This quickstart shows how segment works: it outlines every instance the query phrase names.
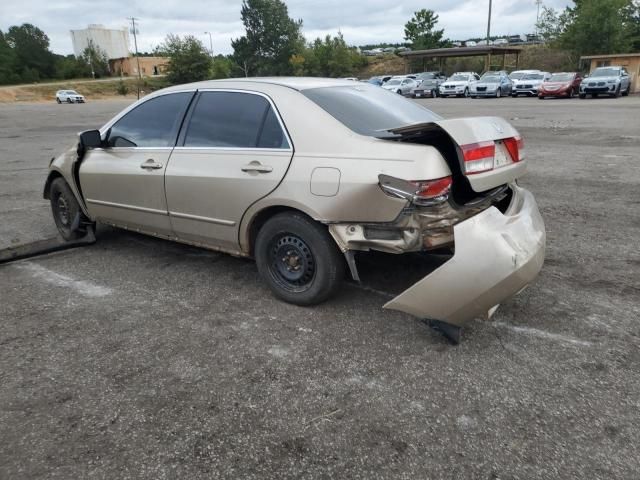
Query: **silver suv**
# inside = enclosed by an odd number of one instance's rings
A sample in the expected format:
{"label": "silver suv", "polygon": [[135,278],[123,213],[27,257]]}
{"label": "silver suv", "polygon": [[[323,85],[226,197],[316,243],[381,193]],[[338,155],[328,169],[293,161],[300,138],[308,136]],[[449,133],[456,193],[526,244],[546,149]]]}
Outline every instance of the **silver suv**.
{"label": "silver suv", "polygon": [[579,97],[583,100],[589,93],[594,99],[600,94],[611,96],[615,98],[621,95],[626,96],[630,93],[630,78],[628,73],[624,67],[619,66],[597,67],[588,77],[583,80],[580,86]]}

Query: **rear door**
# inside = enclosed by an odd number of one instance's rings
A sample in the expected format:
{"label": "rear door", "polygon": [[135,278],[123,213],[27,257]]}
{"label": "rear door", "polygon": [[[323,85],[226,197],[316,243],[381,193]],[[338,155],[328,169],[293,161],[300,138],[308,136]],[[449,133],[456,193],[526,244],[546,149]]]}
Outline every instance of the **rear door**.
{"label": "rear door", "polygon": [[238,229],[241,218],[249,206],[275,189],[285,175],[293,155],[293,147],[273,102],[263,94],[247,91],[205,90],[199,92],[185,121],[185,125],[170,160],[165,179],[166,196],[171,222],[175,235],[184,240],[234,250],[238,248]]}
{"label": "rear door", "polygon": [[163,235],[171,235],[171,229],[165,197],[164,176],[169,158],[176,141],[179,128],[189,103],[195,92],[177,92],[154,97],[140,104],[116,121],[109,129],[106,148],[88,150],[80,166],[80,185],[90,214],[96,219],[138,230]]}

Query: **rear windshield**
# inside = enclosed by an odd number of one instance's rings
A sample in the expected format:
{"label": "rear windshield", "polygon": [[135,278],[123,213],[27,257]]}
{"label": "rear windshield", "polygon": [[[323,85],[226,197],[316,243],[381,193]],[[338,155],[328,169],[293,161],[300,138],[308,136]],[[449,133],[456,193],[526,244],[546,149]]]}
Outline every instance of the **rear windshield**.
{"label": "rear windshield", "polygon": [[357,86],[326,87],[303,90],[301,93],[318,105],[350,129],[359,134],[381,138],[395,136],[385,130],[408,125],[439,120],[439,116],[415,102],[406,99],[392,92],[370,85],[362,84]]}
{"label": "rear windshield", "polygon": [[569,81],[573,79],[573,74],[569,73],[564,73],[560,74],[554,74],[550,77],[549,81],[554,82],[560,82]]}

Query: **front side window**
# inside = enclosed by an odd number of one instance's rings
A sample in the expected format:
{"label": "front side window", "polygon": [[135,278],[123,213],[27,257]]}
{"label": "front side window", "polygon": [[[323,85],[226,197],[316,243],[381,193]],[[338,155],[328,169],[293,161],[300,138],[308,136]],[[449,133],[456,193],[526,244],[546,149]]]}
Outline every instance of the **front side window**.
{"label": "front side window", "polygon": [[153,98],[139,105],[120,119],[111,127],[108,137],[108,146],[113,147],[154,147],[158,148],[174,146],[179,127],[193,92],[182,92],[178,93],[168,94]]}
{"label": "front side window", "polygon": [[267,99],[259,95],[237,92],[221,92],[201,92],[189,122],[185,137],[184,146],[189,147],[248,148],[290,148],[276,115]]}
{"label": "front side window", "polygon": [[387,90],[378,88],[370,85],[363,84],[355,86],[325,87],[304,90],[300,92],[347,127],[358,134],[376,137],[388,137],[393,135],[384,131],[390,129],[420,123],[430,122],[441,119],[436,114],[416,103],[408,100]]}

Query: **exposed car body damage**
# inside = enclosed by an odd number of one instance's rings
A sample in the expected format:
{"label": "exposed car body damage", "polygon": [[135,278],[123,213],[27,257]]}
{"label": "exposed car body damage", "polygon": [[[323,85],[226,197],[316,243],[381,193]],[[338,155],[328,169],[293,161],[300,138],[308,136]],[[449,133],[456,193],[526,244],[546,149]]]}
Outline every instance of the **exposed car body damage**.
{"label": "exposed car body damage", "polygon": [[496,207],[491,207],[453,227],[455,239],[455,254],[451,259],[422,280],[383,306],[383,307],[462,326],[471,319],[481,316],[489,316],[499,304],[523,289],[538,275],[544,260],[546,235],[543,222],[532,193],[513,185],[514,195],[508,210],[503,214]]}

